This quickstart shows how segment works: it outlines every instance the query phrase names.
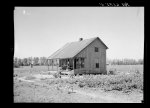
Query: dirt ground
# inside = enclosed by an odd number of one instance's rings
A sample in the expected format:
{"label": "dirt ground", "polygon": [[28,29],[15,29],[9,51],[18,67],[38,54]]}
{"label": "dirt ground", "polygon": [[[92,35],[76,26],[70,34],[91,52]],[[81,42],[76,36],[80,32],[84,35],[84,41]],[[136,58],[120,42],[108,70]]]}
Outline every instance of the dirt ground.
{"label": "dirt ground", "polygon": [[[51,84],[46,83],[46,80],[26,80],[22,78],[24,77],[14,77],[14,102],[16,103],[21,102],[26,103],[30,102],[41,103],[141,103],[142,97],[143,99],[143,94],[135,91],[135,92],[129,94],[125,94],[120,92],[114,91],[109,92],[105,92],[99,88],[95,89],[89,88],[83,87],[85,88],[81,88],[76,85],[60,84]],[[53,80],[55,80],[54,77]]]}

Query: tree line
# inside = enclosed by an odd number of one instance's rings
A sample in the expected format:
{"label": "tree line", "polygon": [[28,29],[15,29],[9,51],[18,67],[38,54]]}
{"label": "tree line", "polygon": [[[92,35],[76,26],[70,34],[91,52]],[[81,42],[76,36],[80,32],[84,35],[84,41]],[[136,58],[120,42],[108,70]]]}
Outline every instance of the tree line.
{"label": "tree line", "polygon": [[[29,65],[33,64],[33,66],[47,66],[48,65],[47,58],[48,57],[32,57],[34,58],[30,57],[21,59],[21,58],[14,57],[14,64],[13,62],[14,66],[14,67],[25,66],[31,66]],[[142,65],[143,63],[143,59],[137,59],[139,60],[131,59],[107,59],[107,64],[116,65]]]}
{"label": "tree line", "polygon": [[32,57],[34,58],[30,57],[21,59],[21,58],[14,57],[14,64],[13,62],[14,66],[14,67],[27,66],[31,66],[29,65],[33,64],[33,66],[41,66],[48,65],[47,61],[47,57]]}
{"label": "tree line", "polygon": [[131,59],[107,59],[107,64],[116,65],[142,65],[143,63],[143,59],[137,59],[139,60]]}

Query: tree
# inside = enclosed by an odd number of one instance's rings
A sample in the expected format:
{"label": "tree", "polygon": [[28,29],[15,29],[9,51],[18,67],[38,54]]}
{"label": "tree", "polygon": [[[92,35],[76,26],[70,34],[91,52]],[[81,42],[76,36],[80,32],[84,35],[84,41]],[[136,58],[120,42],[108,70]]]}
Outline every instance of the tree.
{"label": "tree", "polygon": [[28,66],[28,63],[27,58],[24,58],[23,60],[23,64],[24,66]]}
{"label": "tree", "polygon": [[143,59],[139,59],[138,62],[138,64],[143,64]]}
{"label": "tree", "polygon": [[33,59],[34,63],[34,65],[39,65],[39,58],[38,57],[34,57]]}
{"label": "tree", "polygon": [[130,59],[124,58],[126,59],[115,59],[109,60],[111,59],[107,60],[107,63],[114,65],[134,65],[143,64],[143,59],[136,60],[134,59]]}
{"label": "tree", "polygon": [[18,61],[19,66],[22,66],[23,62],[22,63],[23,60],[19,58]]}
{"label": "tree", "polygon": [[16,56],[14,59],[14,64],[17,64],[18,60],[18,58]]}
{"label": "tree", "polygon": [[40,65],[46,65],[46,62],[47,58],[45,57],[40,57]]}
{"label": "tree", "polygon": [[16,57],[14,57],[14,59],[13,63],[15,68],[19,68],[20,64],[20,60],[19,62],[20,59]]}

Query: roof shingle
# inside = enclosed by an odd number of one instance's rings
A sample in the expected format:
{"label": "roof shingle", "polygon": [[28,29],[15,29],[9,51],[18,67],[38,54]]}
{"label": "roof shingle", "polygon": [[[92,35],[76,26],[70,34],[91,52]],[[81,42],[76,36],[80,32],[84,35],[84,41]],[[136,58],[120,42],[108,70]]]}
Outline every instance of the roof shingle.
{"label": "roof shingle", "polygon": [[[55,52],[50,56],[49,55],[48,59],[54,59],[61,58],[59,59],[66,58],[71,58],[75,56],[83,49],[96,39],[98,37],[94,37],[94,38],[87,39],[80,41],[75,42],[71,42],[66,44],[61,48]],[[107,47],[103,42],[102,43]]]}

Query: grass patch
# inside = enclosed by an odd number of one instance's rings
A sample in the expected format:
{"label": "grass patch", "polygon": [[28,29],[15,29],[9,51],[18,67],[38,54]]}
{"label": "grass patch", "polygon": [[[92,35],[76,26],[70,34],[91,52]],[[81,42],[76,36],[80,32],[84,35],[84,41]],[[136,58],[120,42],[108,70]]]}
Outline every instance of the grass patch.
{"label": "grass patch", "polygon": [[28,76],[24,79],[27,80],[33,80],[37,78],[33,76],[32,76]]}
{"label": "grass patch", "polygon": [[136,74],[126,75],[104,75],[106,76],[101,75],[103,76],[99,75],[98,76],[90,75],[83,78],[85,79],[83,79],[81,83],[80,81],[79,87],[83,87],[83,82],[84,83],[84,87],[85,86],[92,88],[95,88],[100,87],[104,89],[102,90],[109,91],[114,90],[126,92],[127,90],[128,92],[136,89],[143,91],[143,76],[140,74],[134,73]]}
{"label": "grass patch", "polygon": [[[75,84],[82,88],[84,87],[95,88],[101,88],[106,91],[117,90],[117,91],[121,91],[127,93],[125,92],[130,92],[134,90],[137,90],[143,92],[143,66],[122,66],[118,65],[120,66],[111,66],[109,69],[110,71],[109,75],[82,75],[82,79],[81,77],[72,78],[74,79],[69,78],[65,79],[59,78],[59,75],[55,74],[52,75],[56,78],[52,80],[45,79],[45,80],[43,79],[46,83],[51,84]],[[14,69],[14,73],[18,75],[19,77],[22,76],[26,76],[26,74],[28,75],[32,73],[33,74],[38,74],[42,71],[47,71],[47,67],[37,66],[36,68],[34,65],[34,68],[26,67],[20,68],[16,68]],[[25,79],[30,80],[32,80],[36,78],[32,76],[31,76],[30,76]],[[115,74],[118,72],[124,73],[128,72],[131,74]]]}

